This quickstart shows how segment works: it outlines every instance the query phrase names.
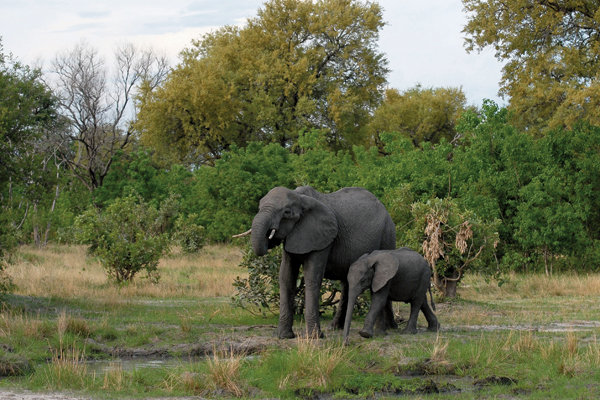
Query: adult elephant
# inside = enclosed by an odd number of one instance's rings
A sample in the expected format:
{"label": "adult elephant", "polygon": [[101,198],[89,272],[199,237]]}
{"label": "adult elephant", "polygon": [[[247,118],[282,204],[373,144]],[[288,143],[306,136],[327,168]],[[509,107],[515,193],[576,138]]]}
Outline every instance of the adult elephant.
{"label": "adult elephant", "polygon": [[320,289],[323,278],[341,281],[343,285],[342,298],[333,322],[334,328],[342,329],[347,306],[348,294],[347,274],[350,265],[362,255],[380,249],[395,249],[395,226],[389,214],[381,202],[370,192],[362,188],[351,187],[327,194],[320,193],[308,185],[291,190],[283,187],[275,187],[260,200],[258,212],[253,220],[251,231],[251,244],[256,255],[262,256],[271,248],[283,242],[284,248],[279,274],[280,294],[280,312],[278,328],[278,338],[295,338],[293,330],[294,298],[299,270],[302,264],[305,284],[305,318],[308,336],[322,337],[319,316]]}

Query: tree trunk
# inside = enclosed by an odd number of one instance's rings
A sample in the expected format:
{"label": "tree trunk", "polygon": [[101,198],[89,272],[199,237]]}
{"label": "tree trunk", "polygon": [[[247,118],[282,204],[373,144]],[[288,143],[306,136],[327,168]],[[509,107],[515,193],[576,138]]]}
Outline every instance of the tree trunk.
{"label": "tree trunk", "polygon": [[40,247],[40,237],[38,223],[37,219],[38,215],[37,214],[37,201],[35,201],[33,207],[32,223],[33,227],[33,235],[34,243],[36,247]]}
{"label": "tree trunk", "polygon": [[550,276],[549,270],[548,267],[548,251],[546,247],[544,247],[543,252],[544,259],[545,271],[546,276]]}
{"label": "tree trunk", "polygon": [[454,280],[446,280],[445,285],[445,291],[444,296],[450,298],[455,298],[457,294],[457,286],[458,282]]}
{"label": "tree trunk", "polygon": [[449,276],[444,276],[436,275],[434,278],[434,283],[437,288],[442,292],[443,297],[451,298],[455,298],[457,294],[457,290],[458,282],[459,275],[457,271],[453,271]]}

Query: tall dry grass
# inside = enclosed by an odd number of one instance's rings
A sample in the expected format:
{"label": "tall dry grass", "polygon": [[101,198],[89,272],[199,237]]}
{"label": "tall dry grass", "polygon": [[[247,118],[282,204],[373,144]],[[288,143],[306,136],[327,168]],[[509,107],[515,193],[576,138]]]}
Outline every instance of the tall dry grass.
{"label": "tall dry grass", "polygon": [[335,378],[337,371],[343,364],[348,362],[349,358],[348,349],[343,346],[339,343],[324,343],[321,340],[307,336],[298,336],[296,350],[289,353],[289,360],[291,372],[282,377],[279,383],[279,389],[284,390],[300,386],[325,388]]}
{"label": "tall dry grass", "polygon": [[228,296],[234,294],[233,283],[236,276],[243,276],[246,272],[238,266],[243,255],[238,247],[223,245],[208,245],[200,253],[190,255],[182,253],[176,249],[168,256],[161,260],[158,267],[161,277],[159,283],[153,283],[142,275],[136,276],[131,284],[119,286],[110,282],[103,267],[98,261],[87,255],[85,246],[63,246],[53,245],[41,249],[31,246],[24,246],[20,248],[16,263],[7,267],[6,271],[17,287],[16,294],[45,297],[54,296],[63,298],[82,297],[104,300],[139,297],[162,298],[182,297],[195,298],[206,298]]}
{"label": "tall dry grass", "polygon": [[244,384],[240,376],[241,367],[242,367],[245,355],[235,354],[232,349],[228,352],[220,352],[215,350],[213,355],[207,361],[207,365],[206,382],[208,387],[214,391],[223,390],[227,393],[239,397],[243,396],[245,392]]}
{"label": "tall dry grass", "polygon": [[550,276],[539,274],[524,275],[511,273],[506,281],[502,286],[498,286],[497,282],[485,280],[482,276],[475,274],[466,275],[459,287],[460,295],[466,298],[477,300],[516,299],[524,299],[546,297],[575,296],[600,296],[600,274],[583,273],[579,274],[565,274]]}

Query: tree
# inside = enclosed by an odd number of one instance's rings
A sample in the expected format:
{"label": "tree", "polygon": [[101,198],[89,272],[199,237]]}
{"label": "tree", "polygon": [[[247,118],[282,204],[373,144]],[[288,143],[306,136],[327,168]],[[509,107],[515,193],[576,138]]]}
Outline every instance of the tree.
{"label": "tree", "polygon": [[104,60],[99,56],[96,50],[85,44],[79,44],[69,51],[56,57],[53,65],[55,90],[60,99],[61,112],[68,120],[68,129],[56,138],[56,147],[60,149],[62,157],[73,172],[91,191],[101,186],[109,170],[115,153],[129,145],[134,137],[134,131],[132,121],[135,117],[134,100],[139,87],[152,88],[160,83],[167,71],[166,58],[156,56],[151,50],[141,51],[129,44],[115,50],[115,76],[110,76]]}
{"label": "tree", "polygon": [[386,132],[395,132],[412,140],[414,146],[418,146],[423,142],[438,143],[443,137],[448,141],[452,141],[456,134],[456,124],[459,117],[465,109],[466,103],[466,98],[461,88],[433,88],[425,89],[420,86],[401,92],[395,89],[386,90],[384,102],[376,109],[372,120],[369,124],[369,131],[377,143],[382,147],[380,134]]}
{"label": "tree", "polygon": [[30,198],[17,196],[26,189],[31,196],[37,189],[37,185],[45,178],[42,163],[48,160],[43,154],[40,144],[45,133],[51,130],[57,120],[56,100],[41,78],[40,70],[30,68],[13,59],[11,55],[5,55],[0,40],[0,242],[0,273],[3,259],[17,242],[15,235],[23,224],[29,212]]}
{"label": "tree", "polygon": [[502,254],[502,246],[515,244],[514,233],[516,229],[514,218],[520,202],[520,190],[531,182],[534,177],[539,174],[543,158],[535,139],[530,135],[520,131],[508,122],[508,109],[500,107],[492,101],[486,100],[479,112],[468,111],[463,114],[457,126],[460,139],[456,142],[460,144],[453,150],[453,174],[452,178],[453,192],[452,196],[460,200],[462,206],[489,220],[498,218],[504,221],[499,228],[501,243],[498,253]]}
{"label": "tree", "polygon": [[233,144],[244,146],[250,141],[276,142],[286,147],[294,144],[301,129],[327,129],[327,143],[334,148],[346,148],[366,140],[364,126],[374,108],[379,104],[387,70],[385,58],[376,50],[379,29],[383,26],[381,9],[377,4],[355,0],[269,0],[243,28],[227,26],[194,42],[191,47],[184,51],[181,64],[171,72],[164,85],[144,95],[138,125],[145,143],[176,159],[198,164],[212,164]]}
{"label": "tree", "polygon": [[513,120],[519,127],[538,132],[547,127],[570,126],[580,119],[596,124],[600,123],[600,85],[597,72],[600,67],[600,23],[598,19],[600,3],[596,1],[580,0],[565,1],[559,0],[462,0],[469,19],[463,31],[467,35],[466,42],[468,51],[479,50],[489,46],[495,49],[497,58],[505,63],[501,85],[501,93],[509,97]]}

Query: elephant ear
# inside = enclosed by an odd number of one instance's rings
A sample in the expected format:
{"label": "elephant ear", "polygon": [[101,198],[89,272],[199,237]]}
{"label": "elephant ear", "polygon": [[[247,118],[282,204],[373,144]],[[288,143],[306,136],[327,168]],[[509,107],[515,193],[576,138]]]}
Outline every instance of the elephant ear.
{"label": "elephant ear", "polygon": [[322,250],[331,244],[338,234],[338,226],[336,217],[331,208],[319,201],[309,196],[299,194],[302,206],[302,214],[300,218],[286,238],[285,243],[285,250],[290,253],[297,254],[305,254],[314,251]]}
{"label": "elephant ear", "polygon": [[372,282],[372,290],[374,293],[382,289],[396,274],[398,270],[399,266],[397,261],[394,256],[390,255],[383,255],[378,257],[376,261],[373,266],[374,268],[374,276]]}

